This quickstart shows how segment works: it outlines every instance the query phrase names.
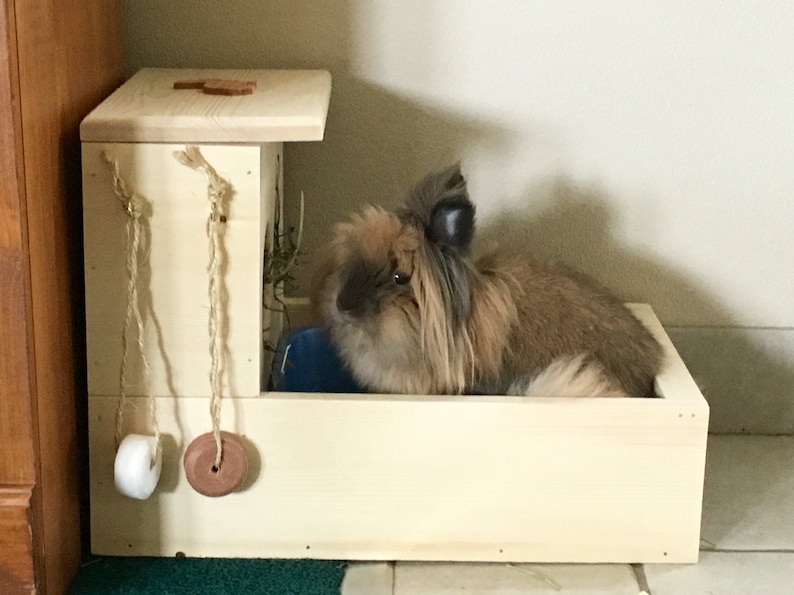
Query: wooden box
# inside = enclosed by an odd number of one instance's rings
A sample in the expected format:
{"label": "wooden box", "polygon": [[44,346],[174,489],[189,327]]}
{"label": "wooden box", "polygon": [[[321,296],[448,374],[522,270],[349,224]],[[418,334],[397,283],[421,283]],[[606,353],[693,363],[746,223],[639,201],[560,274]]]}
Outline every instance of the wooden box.
{"label": "wooden box", "polygon": [[[226,254],[223,274],[228,300],[225,308],[228,373],[224,375],[224,394],[238,397],[259,395],[264,356],[262,332],[269,322],[263,316],[263,253],[273,232],[273,215],[282,185],[282,144],[286,141],[322,140],[330,93],[330,74],[320,71],[228,71],[145,69],[135,75],[85,118],[81,125],[83,176],[88,383],[90,395],[117,395],[128,289],[124,237],[128,218],[113,191],[113,177],[105,159],[113,160],[124,185],[146,202],[141,254],[136,285],[146,326],[144,336],[152,394],[159,396],[210,396],[208,318],[208,181],[203,173],[179,163],[173,153],[193,145],[230,185],[231,196],[224,240]],[[239,96],[210,95],[199,89],[174,89],[174,82],[204,79],[249,80],[257,84],[252,94]],[[128,360],[129,394],[143,394],[140,357]]]}
{"label": "wooden box", "polygon": [[158,398],[161,427],[166,434],[162,483],[149,501],[129,500],[115,492],[112,479],[114,399],[98,396],[89,398],[93,552],[110,555],[274,557],[380,560],[430,560],[540,562],[684,563],[697,561],[709,408],[650,307],[638,304],[634,311],[663,343],[668,360],[657,380],[658,399],[568,399],[550,398],[269,393],[224,404],[224,426],[244,435],[252,470],[242,491],[215,500],[196,494],[187,483],[180,462],[186,444],[206,429],[206,398]]}
{"label": "wooden box", "polygon": [[[693,562],[697,559],[709,408],[649,306],[634,306],[636,313],[664,345],[668,360],[657,380],[657,399],[570,399],[457,396],[262,393],[263,331],[269,324],[263,311],[263,260],[280,196],[283,142],[321,139],[329,100],[330,76],[318,71],[198,71],[142,70],[86,118],[81,127],[83,160],[92,551],[104,555],[328,558],[332,559],[575,562]],[[242,436],[249,462],[248,477],[240,490],[216,499],[198,494],[188,483],[181,463],[188,444],[211,429],[208,326],[207,177],[175,160],[174,153],[193,145],[233,188],[226,225],[227,369],[221,402],[221,428]],[[145,501],[127,498],[114,490],[114,434],[128,284],[124,237],[128,216],[114,193],[114,174],[147,205],[137,285],[151,389],[163,438],[163,472],[155,493]],[[124,432],[152,431],[140,357],[132,351],[126,371],[129,396],[124,418]],[[206,96],[198,89],[173,90],[174,80],[217,78],[257,81],[252,96]]]}

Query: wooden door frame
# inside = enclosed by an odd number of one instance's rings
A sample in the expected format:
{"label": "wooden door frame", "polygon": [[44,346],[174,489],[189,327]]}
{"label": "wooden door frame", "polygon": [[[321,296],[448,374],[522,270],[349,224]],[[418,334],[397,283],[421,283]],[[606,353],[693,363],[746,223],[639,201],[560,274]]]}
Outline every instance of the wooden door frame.
{"label": "wooden door frame", "polygon": [[12,593],[35,589],[34,550],[30,522],[35,517],[30,510],[36,475],[33,434],[33,400],[35,379],[29,372],[34,368],[29,338],[32,325],[29,288],[29,262],[26,255],[27,231],[24,192],[24,176],[21,141],[21,117],[18,98],[18,70],[14,3],[4,1],[0,15],[0,164],[0,444],[0,591]]}
{"label": "wooden door frame", "polygon": [[79,122],[82,118],[121,82],[123,73],[119,0],[0,0],[0,211],[0,592],[65,593],[81,559],[80,528],[81,476],[85,456],[85,417],[86,401],[83,314]]}

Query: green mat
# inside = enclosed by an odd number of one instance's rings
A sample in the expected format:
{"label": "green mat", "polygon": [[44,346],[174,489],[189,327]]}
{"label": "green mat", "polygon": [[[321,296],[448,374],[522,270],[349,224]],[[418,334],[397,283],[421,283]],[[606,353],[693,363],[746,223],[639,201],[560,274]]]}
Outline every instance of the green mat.
{"label": "green mat", "polygon": [[303,560],[189,558],[101,557],[91,556],[83,563],[71,587],[70,595],[248,595],[338,595],[344,573],[344,563],[337,561]]}

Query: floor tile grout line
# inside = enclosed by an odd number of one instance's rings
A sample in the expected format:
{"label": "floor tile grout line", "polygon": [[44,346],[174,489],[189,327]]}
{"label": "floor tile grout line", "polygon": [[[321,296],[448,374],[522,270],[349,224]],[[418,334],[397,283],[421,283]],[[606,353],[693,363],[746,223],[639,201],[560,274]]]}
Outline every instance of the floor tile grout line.
{"label": "floor tile grout line", "polygon": [[717,553],[726,553],[730,554],[735,553],[739,554],[744,553],[766,553],[789,554],[794,554],[794,549],[788,548],[757,549],[747,549],[725,548],[709,548],[707,549],[701,549],[700,552]]}

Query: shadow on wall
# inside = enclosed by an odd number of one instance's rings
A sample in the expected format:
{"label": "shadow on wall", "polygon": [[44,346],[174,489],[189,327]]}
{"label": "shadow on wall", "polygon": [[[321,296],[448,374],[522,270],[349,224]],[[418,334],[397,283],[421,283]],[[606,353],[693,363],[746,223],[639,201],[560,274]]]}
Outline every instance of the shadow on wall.
{"label": "shadow on wall", "polygon": [[331,0],[324,2],[309,0],[235,0],[228,2],[213,0],[122,0],[124,48],[129,75],[143,67],[200,68],[323,68],[331,70],[334,75],[347,70],[351,52],[353,14],[351,4],[354,0]]}
{"label": "shadow on wall", "polygon": [[[329,239],[333,224],[366,203],[391,207],[404,199],[412,184],[430,170],[453,162],[483,146],[504,148],[512,142],[510,132],[494,124],[475,120],[426,106],[350,76],[340,75],[334,80],[334,95],[329,115],[325,141],[321,143],[299,143],[287,145],[286,152],[285,186],[288,195],[295,196],[304,188],[307,200],[306,226],[311,232],[307,252],[315,250]],[[293,205],[298,201],[287,200]]]}
{"label": "shadow on wall", "polygon": [[480,224],[478,248],[484,251],[503,246],[532,258],[559,260],[595,278],[626,301],[649,302],[662,320],[676,317],[681,303],[686,303],[686,311],[702,319],[726,321],[723,327],[678,327],[666,325],[668,332],[711,406],[710,431],[720,433],[792,434],[794,430],[794,347],[790,333],[782,330],[738,328],[716,296],[711,295],[690,278],[666,264],[621,244],[614,231],[618,216],[610,206],[613,201],[600,189],[579,184],[562,174],[534,184],[525,191],[523,207],[500,213]]}
{"label": "shadow on wall", "polygon": [[[724,310],[716,298],[706,293],[693,281],[660,261],[640,252],[638,248],[628,248],[617,241],[620,216],[611,205],[616,202],[603,190],[596,186],[576,181],[564,175],[558,175],[534,182],[523,194],[523,203],[509,211],[500,212],[486,221],[480,228],[480,240],[498,243],[540,258],[558,259],[591,275],[627,301],[645,301],[651,303],[664,323],[689,324],[699,320],[730,321],[730,313]],[[681,319],[684,304],[686,319]]]}
{"label": "shadow on wall", "polygon": [[[521,139],[497,124],[435,108],[364,81],[353,73],[356,12],[368,6],[355,0],[336,0],[331,2],[238,0],[229,4],[212,0],[124,0],[125,47],[130,73],[143,66],[215,68],[325,68],[333,74],[333,91],[325,138],[322,143],[293,143],[285,146],[285,185],[288,222],[296,223],[295,204],[302,189],[306,197],[306,238],[297,275],[298,287],[310,287],[312,256],[329,237],[332,225],[365,202],[390,206],[402,199],[412,183],[432,168],[474,155],[516,156]],[[723,432],[794,432],[794,346],[783,332],[780,349],[771,344],[763,330],[740,329],[717,297],[673,265],[618,241],[620,220],[607,193],[560,176],[536,182],[523,193],[524,204],[485,220],[480,233],[480,245],[495,242],[541,257],[556,257],[590,274],[628,300],[648,301],[667,324],[694,325],[703,320],[716,321],[720,328],[669,328],[670,334],[712,404],[712,430]],[[490,197],[474,196],[481,204]]]}
{"label": "shadow on wall", "polygon": [[[298,196],[302,190],[306,195],[304,262],[329,239],[332,224],[365,202],[390,205],[402,198],[413,182],[430,169],[461,158],[484,144],[509,154],[509,133],[498,126],[424,105],[367,82],[353,74],[356,34],[360,13],[372,8],[356,0],[335,0],[321,3],[299,0],[217,2],[213,0],[124,0],[124,40],[129,75],[142,67],[203,68],[317,68],[330,70],[333,78],[333,89],[325,136],[322,143],[286,143],[285,166],[286,221],[296,225]],[[298,287],[308,287],[309,267],[303,266],[296,271]]]}
{"label": "shadow on wall", "polygon": [[494,125],[426,106],[367,82],[353,74],[356,10],[362,7],[354,0],[337,0],[320,4],[306,0],[263,2],[259,0],[237,0],[232,3],[220,3],[213,0],[124,0],[124,38],[129,74],[142,67],[245,68],[326,68],[332,72],[333,88],[324,141],[320,143],[286,143],[285,148],[285,220],[289,226],[297,226],[297,199],[303,190],[306,199],[304,240],[294,283],[299,288],[311,287],[312,257],[329,238],[333,224],[366,202],[390,206],[403,198],[413,182],[433,168],[442,166],[486,146],[489,152],[510,153],[510,133]]}

